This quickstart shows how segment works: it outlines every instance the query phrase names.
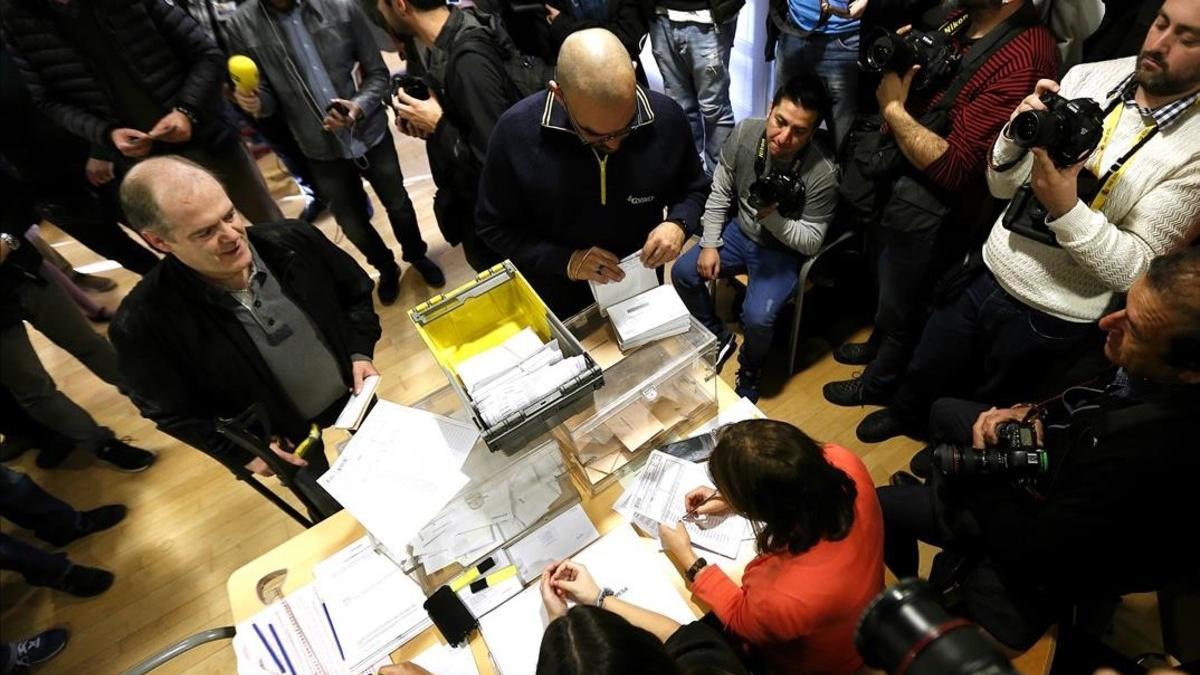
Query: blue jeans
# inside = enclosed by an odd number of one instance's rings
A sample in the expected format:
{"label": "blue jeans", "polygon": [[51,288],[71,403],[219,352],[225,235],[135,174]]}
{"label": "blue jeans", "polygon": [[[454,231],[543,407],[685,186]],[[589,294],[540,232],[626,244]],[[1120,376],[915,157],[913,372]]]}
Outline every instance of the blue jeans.
{"label": "blue jeans", "polygon": [[[742,318],[745,325],[744,340],[739,359],[742,368],[752,371],[760,370],[768,353],[775,323],[781,308],[793,295],[797,286],[801,257],[796,253],[759,245],[744,234],[736,217],[726,225],[722,235],[724,242],[719,250],[720,262],[719,277],[725,278],[744,273],[748,274],[749,281],[743,306]],[[730,332],[716,315],[713,300],[704,280],[696,268],[702,248],[696,245],[680,257],[672,267],[672,282],[691,313],[718,337],[725,338]]]}
{"label": "blue jeans", "polygon": [[653,53],[663,79],[665,93],[679,103],[689,120],[698,153],[704,157],[706,173],[711,176],[720,157],[720,150],[734,128],[735,120],[730,98],[729,62],[737,23],[736,17],[719,26],[687,22],[674,22],[659,14],[651,25],[650,32]]}
{"label": "blue jeans", "polygon": [[814,73],[822,82],[830,99],[830,109],[822,112],[838,151],[856,113],[856,92],[858,77],[859,34],[856,32],[842,35],[830,35],[815,33],[802,37],[786,33],[781,34],[777,45],[776,58],[776,84],[780,87],[791,77],[806,69]]}

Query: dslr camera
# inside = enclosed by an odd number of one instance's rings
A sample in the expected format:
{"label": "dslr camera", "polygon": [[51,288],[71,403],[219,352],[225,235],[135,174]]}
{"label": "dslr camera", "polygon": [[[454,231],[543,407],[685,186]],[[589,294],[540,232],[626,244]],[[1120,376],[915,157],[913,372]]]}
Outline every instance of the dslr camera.
{"label": "dslr camera", "polygon": [[1028,110],[1017,115],[1011,124],[1010,131],[1014,141],[1021,148],[1043,147],[1057,166],[1061,167],[1073,165],[1085,159],[1099,143],[1103,132],[1103,116],[1100,106],[1093,100],[1086,98],[1068,100],[1055,93],[1047,92],[1039,97],[1047,110]]}
{"label": "dslr camera", "polygon": [[401,90],[414,99],[423,100],[428,100],[430,97],[430,91],[427,85],[421,78],[405,74],[397,74],[392,76],[391,81],[391,90],[393,99]]}
{"label": "dslr camera", "polygon": [[914,89],[921,90],[941,80],[957,70],[961,57],[953,48],[945,34],[939,31],[929,32],[911,30],[903,35],[878,27],[867,35],[865,49],[861,52],[859,66],[865,72],[878,73],[892,71],[902,75],[915,65],[922,67],[913,81]]}
{"label": "dslr camera", "polygon": [[909,578],[884,591],[869,604],[858,624],[854,643],[868,666],[896,675],[943,675],[950,672],[959,675],[1013,675],[1017,673],[1009,660],[991,641],[978,626],[964,619],[952,616],[943,608],[935,591],[927,582],[914,578]]}
{"label": "dslr camera", "polygon": [[952,480],[992,477],[1008,477],[1016,484],[1031,487],[1036,480],[1047,472],[1049,467],[1048,454],[1037,444],[1034,426],[1029,423],[1006,422],[997,426],[998,447],[979,450],[945,444],[936,445],[932,452],[932,465],[943,475]]}
{"label": "dslr camera", "polygon": [[747,198],[749,205],[756,210],[775,205],[778,213],[786,219],[796,219],[802,216],[806,198],[806,190],[804,182],[799,176],[792,173],[771,171],[760,177],[751,184]]}

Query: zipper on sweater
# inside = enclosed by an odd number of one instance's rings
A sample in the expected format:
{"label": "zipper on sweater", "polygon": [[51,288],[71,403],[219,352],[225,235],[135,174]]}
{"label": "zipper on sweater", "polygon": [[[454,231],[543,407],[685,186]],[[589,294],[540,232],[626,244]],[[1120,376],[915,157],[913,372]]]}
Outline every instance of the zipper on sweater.
{"label": "zipper on sweater", "polygon": [[609,158],[608,154],[602,154],[594,148],[591,148],[600,166],[600,201],[601,205],[606,205],[607,201],[607,191],[606,168],[606,164]]}

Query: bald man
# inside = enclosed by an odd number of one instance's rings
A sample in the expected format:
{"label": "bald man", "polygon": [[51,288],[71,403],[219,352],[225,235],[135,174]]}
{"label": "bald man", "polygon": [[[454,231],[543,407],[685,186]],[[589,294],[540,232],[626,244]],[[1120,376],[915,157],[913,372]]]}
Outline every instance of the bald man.
{"label": "bald man", "polygon": [[265,461],[231,445],[216,433],[216,419],[236,416],[255,403],[263,403],[272,432],[272,449],[289,464],[310,469],[305,475],[318,476],[327,466],[323,452],[314,447],[300,460],[290,450],[308,436],[313,423],[323,428],[335,419],[351,390],[358,391],[364,378],[377,374],[370,358],[382,331],[371,300],[372,281],[350,257],[309,224],[296,220],[248,226],[221,184],[204,168],[176,156],[147,159],[133,168],[121,184],[121,201],[129,222],[149,244],[166,255],[125,298],[109,331],[118,356],[118,367],[128,382],[135,405],[164,431],[233,468],[241,466],[261,475],[271,475]]}
{"label": "bald man", "polygon": [[573,33],[561,46],[555,78],[545,93],[538,93],[515,104],[500,119],[494,129],[483,172],[476,215],[478,234],[497,252],[514,262],[558,317],[569,316],[593,302],[587,281],[607,283],[624,278],[618,261],[637,252],[644,266],[656,268],[678,257],[687,238],[696,233],[710,186],[694,146],[687,118],[674,100],[638,87],[627,51],[613,34],[600,28]]}

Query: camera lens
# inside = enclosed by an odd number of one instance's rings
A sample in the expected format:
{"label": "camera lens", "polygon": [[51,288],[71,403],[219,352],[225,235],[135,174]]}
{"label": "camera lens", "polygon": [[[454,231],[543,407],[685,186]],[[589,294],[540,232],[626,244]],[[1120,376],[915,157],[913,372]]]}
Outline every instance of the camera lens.
{"label": "camera lens", "polygon": [[997,675],[1016,673],[1006,657],[993,646],[978,627],[964,619],[953,617],[940,605],[933,589],[924,580],[906,579],[876,597],[867,608],[858,625],[854,643],[868,665],[894,674],[929,675],[951,673],[966,675]]}
{"label": "camera lens", "polygon": [[1029,110],[1018,115],[1013,121],[1011,130],[1015,143],[1022,147],[1049,147],[1057,143],[1060,137],[1061,119],[1051,111]]}
{"label": "camera lens", "polygon": [[863,54],[863,69],[869,72],[880,72],[887,67],[895,54],[897,37],[886,30],[878,29],[869,37],[867,46]]}

